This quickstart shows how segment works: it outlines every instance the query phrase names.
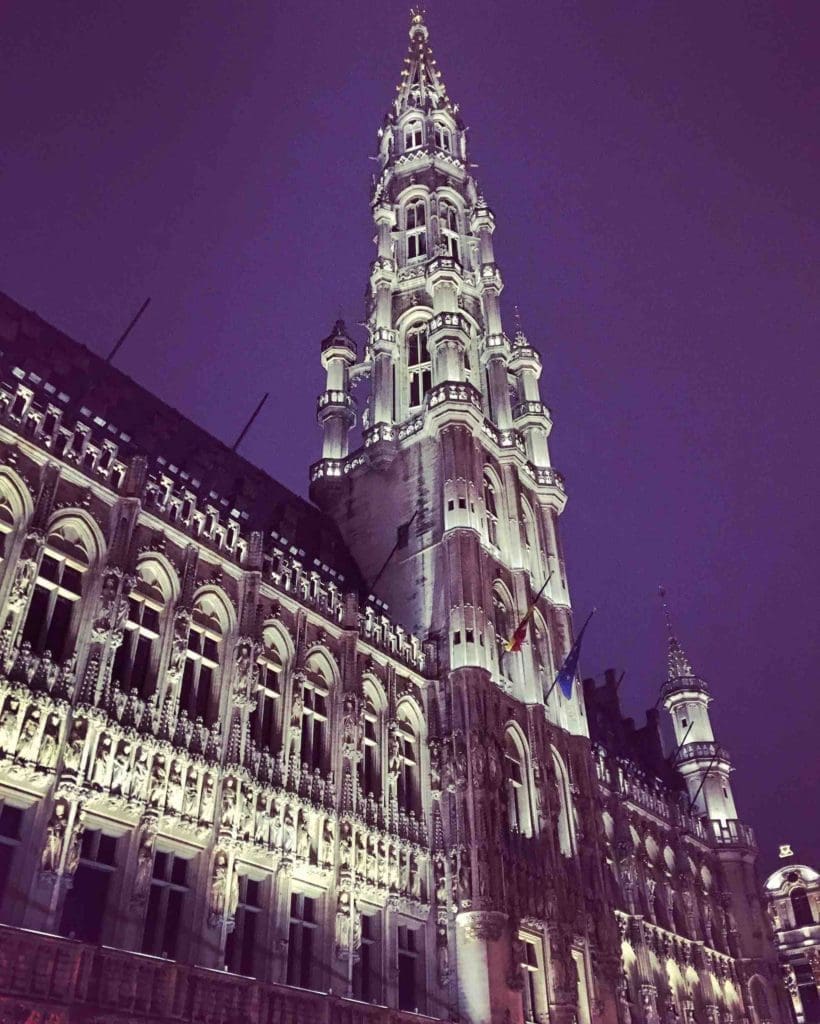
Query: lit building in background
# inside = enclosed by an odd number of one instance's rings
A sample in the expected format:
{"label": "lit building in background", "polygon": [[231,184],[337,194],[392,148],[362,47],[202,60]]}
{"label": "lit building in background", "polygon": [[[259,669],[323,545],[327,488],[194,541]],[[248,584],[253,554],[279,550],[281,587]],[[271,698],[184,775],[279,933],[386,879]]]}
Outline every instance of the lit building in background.
{"label": "lit building in background", "polygon": [[[541,359],[519,327],[510,339],[501,316],[502,277],[493,252],[494,217],[469,170],[466,131],[432,56],[423,17],[414,13],[401,81],[378,137],[379,170],[371,199],[378,247],[370,272],[366,344],[361,354],[340,321],[320,347],[327,382],[317,402],[323,453],[312,469],[309,505],[84,348],[4,296],[0,301],[0,801],[0,1013],[49,1012],[53,1021],[205,1021],[400,1020],[405,1013],[478,1024],[716,1024],[785,1022],[787,1002],[755,866],[755,840],[734,809],[729,756],[711,733],[708,686],[693,669],[671,629],[664,700],[678,743],[672,760],[662,750],[656,711],[640,729],[620,714],[616,678],[574,684],[568,697],[553,683],[574,641],[569,588],[557,522],[567,495],[549,454],[552,417],[541,396]],[[508,642],[529,611],[526,643],[511,651]]]}
{"label": "lit building in background", "polygon": [[786,987],[797,1024],[818,1024],[820,1020],[820,876],[814,868],[796,863],[790,846],[784,844],[780,849],[781,866],[765,882],[765,892],[768,899],[770,919],[775,935]]}

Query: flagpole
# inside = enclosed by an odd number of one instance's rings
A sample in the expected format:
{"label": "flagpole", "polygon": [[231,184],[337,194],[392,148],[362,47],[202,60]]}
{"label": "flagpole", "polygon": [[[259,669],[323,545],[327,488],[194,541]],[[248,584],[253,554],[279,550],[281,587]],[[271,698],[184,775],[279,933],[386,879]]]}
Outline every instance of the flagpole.
{"label": "flagpole", "polygon": [[[510,638],[504,642],[504,650],[502,654],[502,658],[509,654],[517,652],[520,648],[526,634],[526,626],[535,611],[537,602],[543,594],[553,575],[553,571],[550,572],[539,590],[533,599],[528,605],[526,612],[516,626]],[[517,636],[523,628],[524,634],[521,639],[521,643],[516,646]]]}
{"label": "flagpole", "polygon": [[677,756],[685,742],[689,734],[695,723],[692,719],[681,741],[671,756],[670,760],[674,767]]}
{"label": "flagpole", "polygon": [[[560,668],[558,673],[557,673],[552,685],[549,690],[544,699],[544,704],[546,705],[550,696],[556,685],[561,674]],[[578,635],[579,638],[583,633],[596,610],[594,607],[587,617],[587,618]],[[572,652],[572,646],[569,651]],[[573,644],[577,641],[577,637]],[[569,652],[565,659],[569,656]]]}
{"label": "flagpole", "polygon": [[719,748],[717,748],[714,756],[709,764],[697,790],[688,807],[687,813],[691,812],[708,776],[708,775],[718,758],[719,754]]}
{"label": "flagpole", "polygon": [[[386,569],[399,547],[400,542],[397,530],[397,537],[396,542],[376,576],[367,589],[368,593],[365,595],[365,599],[370,595]],[[414,513],[409,522],[405,524],[408,529],[418,516],[418,508]]]}

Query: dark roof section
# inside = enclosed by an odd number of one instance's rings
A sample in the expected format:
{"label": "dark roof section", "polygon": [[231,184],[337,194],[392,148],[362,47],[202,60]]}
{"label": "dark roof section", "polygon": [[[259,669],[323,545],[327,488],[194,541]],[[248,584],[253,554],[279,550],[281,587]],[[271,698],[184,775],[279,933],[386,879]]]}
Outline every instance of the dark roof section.
{"label": "dark roof section", "polygon": [[683,788],[681,777],[664,753],[659,723],[659,712],[656,706],[646,712],[646,723],[637,729],[633,718],[624,717],[620,706],[617,675],[613,669],[607,669],[603,683],[599,687],[594,679],[585,679],[583,685],[591,741],[599,743],[615,756],[626,758],[639,765],[646,772],[661,779],[674,788]]}
{"label": "dark roof section", "polygon": [[288,489],[94,353],[0,291],[0,365],[16,366],[41,378],[55,389],[53,400],[78,419],[98,417],[116,427],[120,458],[144,454],[152,465],[160,460],[189,474],[190,482],[200,481],[200,486],[190,488],[206,500],[212,491],[241,513],[243,531],[258,530],[267,538],[273,530],[291,546],[304,551],[304,564],[311,565],[315,560],[345,577],[344,589],[358,588],[360,573],[335,524],[326,514]]}

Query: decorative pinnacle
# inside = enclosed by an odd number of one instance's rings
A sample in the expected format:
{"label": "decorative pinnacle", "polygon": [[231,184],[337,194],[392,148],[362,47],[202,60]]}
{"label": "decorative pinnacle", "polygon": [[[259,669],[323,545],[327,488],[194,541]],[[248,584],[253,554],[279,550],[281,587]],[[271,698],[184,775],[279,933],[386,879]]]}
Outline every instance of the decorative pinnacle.
{"label": "decorative pinnacle", "polygon": [[669,606],[666,599],[666,589],[659,585],[658,592],[661,599],[667,628],[668,642],[668,652],[667,657],[668,679],[671,680],[696,676],[689,660],[674,632]]}
{"label": "decorative pinnacle", "polygon": [[424,20],[426,12],[421,6],[415,8],[411,8],[411,23],[409,33],[412,40],[417,34],[422,36],[426,40],[428,33]]}
{"label": "decorative pinnacle", "polygon": [[523,330],[521,316],[519,307],[516,303],[514,306],[514,320],[515,324],[514,347],[527,347],[528,343],[528,340]]}

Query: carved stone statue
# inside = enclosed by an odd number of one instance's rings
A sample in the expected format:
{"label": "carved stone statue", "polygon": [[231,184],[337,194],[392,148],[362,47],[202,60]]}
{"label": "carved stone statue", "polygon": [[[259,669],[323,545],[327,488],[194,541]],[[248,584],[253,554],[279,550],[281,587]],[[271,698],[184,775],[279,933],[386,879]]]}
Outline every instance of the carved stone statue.
{"label": "carved stone statue", "polygon": [[213,822],[215,807],[215,783],[213,774],[207,772],[203,779],[202,793],[201,798],[199,816],[200,821],[209,823]]}
{"label": "carved stone statue", "polygon": [[150,819],[145,822],[140,833],[137,861],[131,898],[132,902],[136,904],[143,904],[148,900],[153,869],[154,851],[154,846],[156,835],[156,822]]}
{"label": "carved stone statue", "polygon": [[101,789],[107,788],[110,780],[110,774],[112,763],[112,756],[111,739],[107,734],[103,734],[99,739],[95,753],[91,775],[91,784]]}
{"label": "carved stone statue", "polygon": [[131,773],[130,790],[130,796],[135,799],[140,800],[144,799],[149,770],[148,761],[148,753],[145,747],[140,747],[135,757]]}
{"label": "carved stone statue", "polygon": [[210,927],[217,927],[224,917],[227,904],[228,890],[228,858],[226,853],[220,850],[215,854],[209,890],[209,907],[208,922]]}
{"label": "carved stone statue", "polygon": [[35,706],[30,711],[23,723],[17,745],[16,758],[25,761],[36,761],[39,746],[40,710]]}
{"label": "carved stone statue", "polygon": [[222,828],[232,828],[234,824],[237,804],[237,796],[235,787],[232,779],[227,779],[223,788],[220,818]]}
{"label": "carved stone statue", "polygon": [[197,820],[199,801],[199,776],[195,769],[189,769],[186,779],[182,806],[183,816],[190,820]]}
{"label": "carved stone statue", "polygon": [[40,767],[51,770],[55,767],[57,759],[59,741],[60,717],[53,713],[48,716],[39,751],[38,760]]}
{"label": "carved stone statue", "polygon": [[166,770],[165,761],[162,756],[156,755],[153,760],[149,785],[149,792],[148,801],[150,806],[158,808],[162,808],[164,801],[166,778]]}
{"label": "carved stone statue", "polygon": [[48,873],[56,873],[59,869],[63,843],[66,831],[68,806],[64,800],[58,800],[55,804],[46,831],[46,836],[41,858],[41,871]]}
{"label": "carved stone statue", "polygon": [[309,864],[312,854],[312,842],[308,823],[307,816],[304,812],[300,817],[297,840],[297,856]]}
{"label": "carved stone statue", "polygon": [[10,753],[16,748],[17,728],[17,723],[19,711],[19,699],[11,694],[7,699],[0,718],[0,753]]}
{"label": "carved stone statue", "polygon": [[333,860],[335,833],[333,820],[329,815],[324,819],[322,838],[322,862],[325,867],[332,867]]}
{"label": "carved stone statue", "polygon": [[37,537],[27,537],[20,557],[18,561],[13,582],[6,602],[9,611],[20,612],[25,606],[31,586],[36,575],[37,560],[39,544]]}
{"label": "carved stone statue", "polygon": [[342,730],[342,748],[343,756],[353,761],[358,760],[363,736],[363,730],[360,716],[358,712],[356,697],[351,693],[346,693],[344,699],[344,708]]}
{"label": "carved stone statue", "polygon": [[76,814],[65,858],[64,867],[64,874],[68,876],[73,876],[79,864],[83,834],[85,830],[85,813],[80,809]]}
{"label": "carved stone statue", "polygon": [[124,740],[119,743],[114,759],[110,789],[111,795],[125,795],[129,782],[131,755],[131,744]]}

